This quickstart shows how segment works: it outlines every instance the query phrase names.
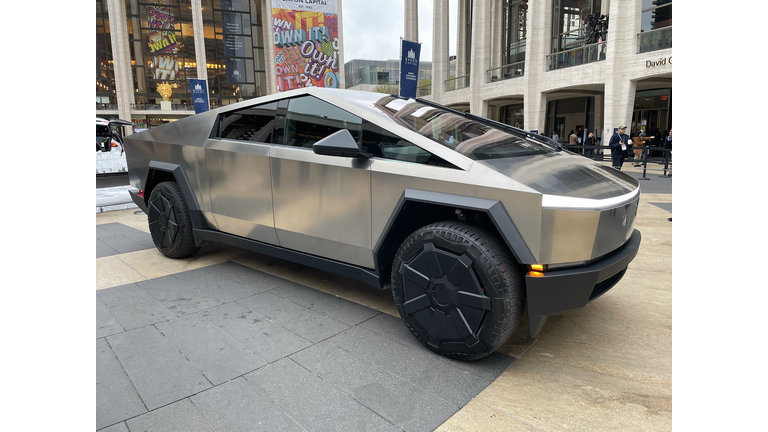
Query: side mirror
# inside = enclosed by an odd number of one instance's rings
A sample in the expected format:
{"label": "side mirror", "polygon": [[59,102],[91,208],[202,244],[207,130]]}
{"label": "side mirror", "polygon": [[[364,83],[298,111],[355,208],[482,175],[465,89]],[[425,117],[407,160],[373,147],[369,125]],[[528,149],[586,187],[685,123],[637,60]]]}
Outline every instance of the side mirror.
{"label": "side mirror", "polygon": [[360,147],[348,130],[342,129],[313,144],[313,150],[316,154],[333,156],[350,157],[364,157],[368,158],[372,156],[362,152]]}

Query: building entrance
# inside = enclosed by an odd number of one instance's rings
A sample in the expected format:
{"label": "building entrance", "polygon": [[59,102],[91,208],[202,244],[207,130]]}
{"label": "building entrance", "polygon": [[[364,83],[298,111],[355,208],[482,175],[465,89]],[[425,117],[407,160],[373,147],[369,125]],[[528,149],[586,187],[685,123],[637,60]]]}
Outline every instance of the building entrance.
{"label": "building entrance", "polygon": [[[655,138],[648,143],[652,146],[663,146],[664,138],[668,133],[671,128],[672,119],[671,102],[671,89],[659,89],[639,91],[636,94],[631,126],[631,132],[633,136],[637,131],[642,129],[646,131],[647,136],[655,136]],[[663,157],[663,151],[651,151],[651,156]]]}

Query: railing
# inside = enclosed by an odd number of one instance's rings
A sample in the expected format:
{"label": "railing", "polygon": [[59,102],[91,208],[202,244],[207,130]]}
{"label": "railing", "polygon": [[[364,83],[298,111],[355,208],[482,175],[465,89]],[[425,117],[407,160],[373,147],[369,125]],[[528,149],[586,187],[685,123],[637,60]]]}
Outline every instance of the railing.
{"label": "railing", "polygon": [[194,105],[192,104],[172,104],[172,110],[186,111],[190,110],[194,110]]}
{"label": "railing", "polygon": [[131,110],[160,110],[160,104],[154,104],[138,103],[134,103],[132,104],[131,105]]}
{"label": "railing", "polygon": [[417,87],[417,95],[418,97],[422,97],[431,95],[431,87],[432,87],[431,83]]}
{"label": "railing", "polygon": [[118,110],[118,106],[117,104],[105,103],[101,103],[97,102],[96,105],[96,110]]}
{"label": "railing", "polygon": [[500,81],[523,76],[525,71],[525,61],[522,61],[487,70],[486,83]]}
{"label": "railing", "polygon": [[648,52],[671,48],[672,46],[672,26],[662,28],[641,33],[637,35],[638,54]]}
{"label": "railing", "polygon": [[465,75],[463,76],[451,78],[445,81],[445,92],[469,87],[470,83],[470,75]]}
{"label": "railing", "polygon": [[548,67],[548,71],[566,68],[606,60],[606,52],[607,42],[601,43],[593,44],[550,55],[547,56]]}

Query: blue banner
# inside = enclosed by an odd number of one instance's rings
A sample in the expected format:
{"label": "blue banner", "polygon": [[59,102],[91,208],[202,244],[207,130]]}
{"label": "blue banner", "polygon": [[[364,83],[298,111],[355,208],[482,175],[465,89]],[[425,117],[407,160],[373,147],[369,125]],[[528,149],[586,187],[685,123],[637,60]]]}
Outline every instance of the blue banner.
{"label": "blue banner", "polygon": [[195,112],[197,114],[208,111],[210,108],[207,87],[207,80],[195,79],[189,79],[190,86]]}
{"label": "blue banner", "polygon": [[401,56],[400,73],[399,96],[406,98],[415,98],[417,93],[419,72],[420,43],[401,39]]}

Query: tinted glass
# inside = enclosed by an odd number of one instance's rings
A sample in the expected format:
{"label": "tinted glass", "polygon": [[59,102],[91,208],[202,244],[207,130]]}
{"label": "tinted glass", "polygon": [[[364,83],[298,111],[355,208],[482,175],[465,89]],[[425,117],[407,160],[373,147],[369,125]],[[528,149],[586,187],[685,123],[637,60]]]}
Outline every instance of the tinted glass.
{"label": "tinted glass", "polygon": [[525,156],[548,153],[556,151],[541,143],[515,135],[508,131],[473,119],[460,114],[415,102],[408,103],[404,100],[393,98],[384,98],[375,104],[384,112],[400,124],[438,143],[474,160],[481,160]]}
{"label": "tinted glass", "polygon": [[347,129],[355,140],[360,143],[362,119],[325,102],[310,96],[290,99],[286,118],[285,133],[283,142],[285,145],[309,148],[316,142],[341,129]]}
{"label": "tinted glass", "polygon": [[457,169],[454,165],[431,153],[403,139],[384,130],[378,126],[365,121],[363,130],[362,151],[372,154],[377,157],[408,162],[447,167]]}
{"label": "tinted glass", "polygon": [[248,108],[221,115],[219,124],[220,138],[267,143],[271,142],[271,134],[273,129],[275,114],[277,107],[277,102],[267,104]]}

